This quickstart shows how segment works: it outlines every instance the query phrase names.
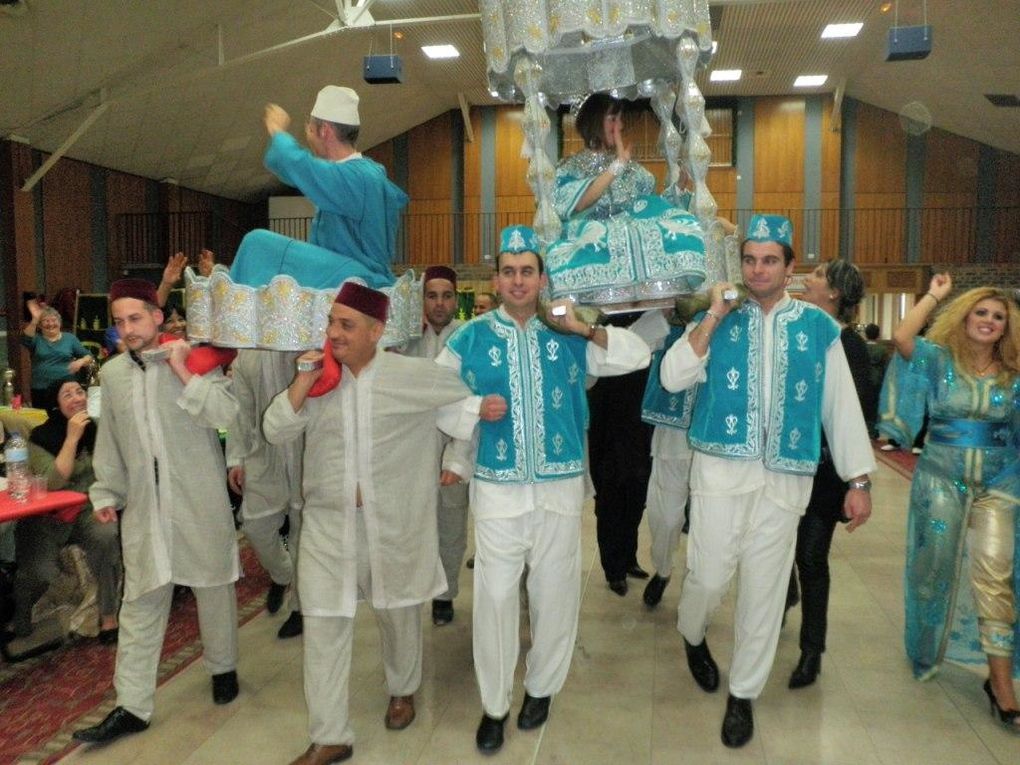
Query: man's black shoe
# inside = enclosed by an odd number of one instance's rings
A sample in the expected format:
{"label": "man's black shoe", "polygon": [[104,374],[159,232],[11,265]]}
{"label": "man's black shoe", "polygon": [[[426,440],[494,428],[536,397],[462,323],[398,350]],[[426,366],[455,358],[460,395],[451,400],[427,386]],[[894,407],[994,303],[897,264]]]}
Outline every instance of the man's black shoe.
{"label": "man's black shoe", "polygon": [[273,614],[277,613],[282,605],[287,586],[271,582],[267,595],[266,602],[266,607],[269,614]]}
{"label": "man's black shoe", "polygon": [[88,743],[107,743],[121,736],[146,730],[149,726],[148,722],[132,714],[122,707],[117,706],[97,725],[72,732],[72,738],[77,741]]}
{"label": "man's black shoe", "polygon": [[484,713],[476,733],[476,746],[482,752],[488,754],[497,752],[502,746],[504,742],[504,725],[508,715],[501,718],[495,718]]}
{"label": "man's black shoe", "polygon": [[627,576],[638,579],[649,579],[649,573],[643,570],[636,562],[630,566],[627,571]]}
{"label": "man's black shoe", "polygon": [[223,673],[212,675],[212,695],[214,703],[221,705],[229,703],[235,699],[239,693],[239,689],[236,670]]}
{"label": "man's black shoe", "polygon": [[670,580],[670,577],[661,577],[657,572],[651,578],[646,586],[643,595],[643,601],[649,608],[653,608],[659,604],[663,595],[664,591]]}
{"label": "man's black shoe", "polygon": [[453,602],[449,600],[440,600],[436,599],[432,601],[432,621],[435,626],[442,626],[451,623],[454,618],[454,609]]}
{"label": "man's black shoe", "polygon": [[728,697],[726,713],[723,721],[721,735],[722,741],[727,747],[736,748],[744,746],[753,737],[753,718],[752,701],[748,699],[739,699],[730,694]]}
{"label": "man's black shoe", "polygon": [[707,645],[707,640],[703,640],[699,645],[693,646],[684,638],[685,650],[689,669],[697,684],[706,692],[713,692],[717,690],[719,685],[719,672],[718,667],[711,655]]}
{"label": "man's black shoe", "polygon": [[821,655],[818,651],[811,649],[807,649],[802,652],[798,663],[790,678],[788,685],[789,689],[798,689],[811,685],[815,682],[820,671],[821,661]]}
{"label": "man's black shoe", "polygon": [[628,584],[625,578],[623,579],[607,581],[608,586],[613,592],[622,597],[627,595],[628,590]]}
{"label": "man's black shoe", "polygon": [[517,727],[522,730],[532,730],[544,724],[548,718],[548,714],[551,697],[533,697],[526,693],[520,712],[517,719]]}
{"label": "man's black shoe", "polygon": [[303,633],[303,621],[302,614],[298,611],[292,611],[288,617],[278,630],[277,635],[278,639],[286,639],[298,636]]}

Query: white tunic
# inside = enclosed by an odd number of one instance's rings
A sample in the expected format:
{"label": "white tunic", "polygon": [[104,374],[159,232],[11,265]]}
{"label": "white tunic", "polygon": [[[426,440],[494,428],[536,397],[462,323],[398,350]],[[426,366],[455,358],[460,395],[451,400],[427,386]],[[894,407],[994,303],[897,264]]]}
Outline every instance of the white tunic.
{"label": "white tunic", "polygon": [[244,466],[245,478],[242,511],[245,519],[253,520],[302,506],[300,489],[302,440],[276,446],[267,443],[262,432],[262,417],[274,397],[288,387],[294,375],[294,361],[299,353],[249,349],[239,351],[233,363],[233,390],[240,406],[236,425],[228,430],[226,454],[228,467]]}
{"label": "white tunic", "polygon": [[[822,423],[838,474],[845,480],[875,471],[875,460],[853,381],[841,343],[835,342],[827,349],[822,406]],[[703,496],[734,496],[764,489],[767,498],[784,509],[800,514],[804,512],[810,497],[814,477],[767,470],[761,460],[735,460],[695,451],[691,474],[691,494]],[[668,391],[679,391],[706,380],[706,366],[712,349],[700,359],[690,346],[690,334],[698,325],[691,323],[682,338],[666,351],[660,367],[660,380]],[[774,334],[772,317],[791,299],[786,294],[767,316],[764,325],[762,357],[763,411],[767,411],[771,395]]]}
{"label": "white tunic", "polygon": [[[264,415],[263,430],[268,441],[279,445],[305,434],[303,493],[304,502],[298,577],[303,614],[312,616],[355,617],[358,593],[355,513],[362,512],[367,535],[372,608],[398,608],[424,602],[447,589],[437,550],[436,505],[438,494],[439,433],[437,429],[437,408],[450,403],[454,409],[478,411],[478,401],[456,375],[430,361],[381,352],[355,377],[345,365],[339,387],[320,397],[307,399],[299,412],[294,412],[285,391],[276,397]],[[475,420],[467,416],[451,436],[469,437]],[[360,486],[362,509],[356,509],[356,493]]]}
{"label": "white tunic", "polygon": [[237,402],[230,389],[230,381],[217,370],[193,377],[185,387],[165,362],[150,362],[144,371],[126,352],[107,363],[101,371],[102,410],[93,462],[96,479],[89,492],[94,508],[124,507],[121,525],[125,579],[124,600],[130,601],[171,582],[194,587],[211,587],[235,582],[239,576],[238,548],[225,481],[225,463],[216,428],[230,427],[237,414]]}

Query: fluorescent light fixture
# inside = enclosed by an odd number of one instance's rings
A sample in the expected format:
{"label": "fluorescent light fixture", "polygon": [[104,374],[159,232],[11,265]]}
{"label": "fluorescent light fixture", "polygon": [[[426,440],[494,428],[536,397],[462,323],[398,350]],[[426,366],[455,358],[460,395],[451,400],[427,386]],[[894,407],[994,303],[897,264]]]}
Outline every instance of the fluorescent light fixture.
{"label": "fluorescent light fixture", "polygon": [[857,36],[863,26],[862,22],[848,23],[829,24],[822,30],[821,39],[838,38],[851,38]]}
{"label": "fluorescent light fixture", "polygon": [[711,47],[711,51],[712,55],[716,54],[718,50],[719,44],[717,40],[713,40],[712,43]]}
{"label": "fluorescent light fixture", "polygon": [[742,73],[741,69],[721,70],[713,70],[710,74],[710,81],[717,82],[729,82],[741,80]]}
{"label": "fluorescent light fixture", "polygon": [[827,75],[802,75],[797,77],[794,83],[794,87],[818,87],[824,85],[827,80]]}
{"label": "fluorescent light fixture", "polygon": [[432,59],[439,59],[456,58],[460,55],[458,49],[454,46],[450,44],[445,44],[441,45],[434,45],[422,46],[422,50],[426,56]]}

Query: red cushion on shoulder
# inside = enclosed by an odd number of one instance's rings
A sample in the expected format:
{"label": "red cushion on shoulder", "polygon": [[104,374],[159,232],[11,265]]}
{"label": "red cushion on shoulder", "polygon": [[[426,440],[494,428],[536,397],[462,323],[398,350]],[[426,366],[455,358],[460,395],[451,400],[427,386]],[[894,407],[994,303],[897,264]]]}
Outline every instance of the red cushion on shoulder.
{"label": "red cushion on shoulder", "polygon": [[342,367],[335,359],[329,346],[329,341],[327,340],[324,346],[323,367],[322,373],[313,385],[308,394],[309,397],[317,397],[321,396],[337,387],[340,382],[342,374]]}

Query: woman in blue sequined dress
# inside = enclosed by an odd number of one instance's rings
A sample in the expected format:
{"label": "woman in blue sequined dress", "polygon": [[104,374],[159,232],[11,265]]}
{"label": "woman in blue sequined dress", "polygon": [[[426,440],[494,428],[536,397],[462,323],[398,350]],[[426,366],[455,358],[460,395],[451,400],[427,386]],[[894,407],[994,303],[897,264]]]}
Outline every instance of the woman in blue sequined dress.
{"label": "woman in blue sequined dress", "polygon": [[622,140],[623,104],[598,92],[587,99],[578,112],[575,125],[585,144],[585,149],[563,160],[556,169],[555,209],[564,223],[560,239],[548,246],[545,259],[553,296],[594,294],[596,302],[618,302],[694,291],[705,278],[704,238],[697,219],[685,210],[686,198],[679,205],[655,194],[655,178],[649,171],[630,158],[630,150]]}
{"label": "woman in blue sequined dress", "polygon": [[1020,465],[1017,458],[1020,427],[1020,309],[1007,293],[993,288],[978,288],[965,292],[940,311],[925,339],[917,336],[933,310],[949,296],[953,284],[947,273],[933,276],[929,291],[918,301],[893,335],[900,357],[909,360],[904,386],[886,385],[885,421],[915,430],[927,405],[930,418],[929,433],[911,483],[905,585],[907,652],[919,680],[933,676],[944,659],[967,663],[988,663],[989,679],[985,684],[993,714],[1010,730],[1020,733],[1020,711],[1012,683],[1020,637],[1017,627],[1017,593],[1020,589],[1020,567],[1013,566],[1020,539]]}

